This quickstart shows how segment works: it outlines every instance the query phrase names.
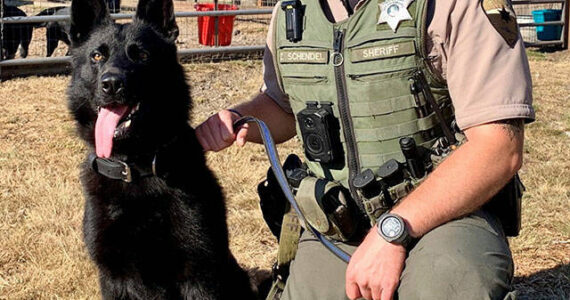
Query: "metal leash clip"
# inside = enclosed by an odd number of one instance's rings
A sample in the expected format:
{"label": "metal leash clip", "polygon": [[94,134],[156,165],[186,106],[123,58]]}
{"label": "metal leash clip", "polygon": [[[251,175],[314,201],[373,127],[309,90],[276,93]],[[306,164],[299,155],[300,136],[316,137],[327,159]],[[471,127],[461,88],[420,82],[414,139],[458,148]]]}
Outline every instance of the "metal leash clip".
{"label": "metal leash clip", "polygon": [[122,175],[125,176],[122,180],[125,182],[130,183],[132,182],[132,174],[131,169],[128,165],[128,164],[122,161],[116,161],[119,163],[123,166],[124,169],[121,172]]}

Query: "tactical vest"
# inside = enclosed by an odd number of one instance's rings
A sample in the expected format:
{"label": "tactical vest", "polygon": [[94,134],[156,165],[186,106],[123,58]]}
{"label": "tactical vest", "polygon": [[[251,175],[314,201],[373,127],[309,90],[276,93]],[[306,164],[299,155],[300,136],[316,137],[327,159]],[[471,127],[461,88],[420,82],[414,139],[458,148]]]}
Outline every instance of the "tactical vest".
{"label": "tactical vest", "polygon": [[[334,116],[339,120],[343,159],[341,163],[330,164],[307,161],[309,171],[317,177],[340,183],[349,190],[354,199],[359,199],[351,180],[364,169],[375,170],[391,158],[404,163],[404,157],[400,149],[399,140],[403,137],[412,137],[418,146],[429,148],[443,135],[435,113],[426,109],[426,99],[422,93],[414,92],[412,86],[417,83],[414,75],[418,70],[425,74],[430,91],[443,110],[448,125],[453,118],[453,110],[446,84],[442,78],[430,69],[425,47],[427,0],[414,0],[407,9],[414,20],[401,21],[395,33],[386,23],[378,24],[381,0],[365,0],[352,16],[341,22],[331,23],[324,14],[318,0],[301,0],[304,7],[302,40],[292,43],[286,37],[286,26],[284,10],[278,9],[275,21],[273,59],[281,88],[288,95],[292,109],[296,116],[310,101],[331,102]],[[300,127],[297,121],[297,135],[301,137]],[[356,200],[362,210],[363,204]]]}

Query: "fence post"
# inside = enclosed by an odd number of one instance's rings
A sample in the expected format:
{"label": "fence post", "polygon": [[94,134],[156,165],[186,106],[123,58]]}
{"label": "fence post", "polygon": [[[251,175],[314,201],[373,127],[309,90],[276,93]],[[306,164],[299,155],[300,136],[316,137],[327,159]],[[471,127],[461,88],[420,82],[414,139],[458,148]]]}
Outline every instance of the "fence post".
{"label": "fence post", "polygon": [[568,28],[569,25],[568,20],[570,20],[568,12],[569,13],[570,12],[569,8],[568,3],[570,0],[566,0],[562,5],[565,7],[561,10],[564,15],[564,30],[562,33],[562,48],[564,49],[568,49],[568,39],[570,39]]}
{"label": "fence post", "polygon": [[[0,0],[0,62],[2,61],[3,53],[3,42],[4,38],[3,36],[4,30],[3,32],[4,27],[4,23],[3,19],[4,15],[4,0]],[[2,68],[0,65],[0,80],[1,82],[2,74]]]}
{"label": "fence post", "polygon": [[[215,47],[218,47],[219,45],[219,18],[220,17],[216,16],[214,18],[214,41]],[[218,4],[218,0],[214,0],[214,10],[217,11],[218,11],[219,7]]]}

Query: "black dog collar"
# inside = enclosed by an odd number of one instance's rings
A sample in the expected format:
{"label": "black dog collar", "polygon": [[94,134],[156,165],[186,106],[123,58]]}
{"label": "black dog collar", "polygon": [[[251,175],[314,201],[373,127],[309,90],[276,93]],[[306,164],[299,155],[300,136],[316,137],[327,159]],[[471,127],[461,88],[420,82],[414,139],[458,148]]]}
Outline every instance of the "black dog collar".
{"label": "black dog collar", "polygon": [[156,154],[154,157],[149,167],[144,167],[137,164],[129,164],[125,162],[117,160],[105,158],[99,158],[95,153],[91,153],[88,158],[90,167],[96,172],[106,177],[113,179],[122,180],[128,183],[132,182],[134,178],[139,178],[153,176],[158,176],[156,169]]}

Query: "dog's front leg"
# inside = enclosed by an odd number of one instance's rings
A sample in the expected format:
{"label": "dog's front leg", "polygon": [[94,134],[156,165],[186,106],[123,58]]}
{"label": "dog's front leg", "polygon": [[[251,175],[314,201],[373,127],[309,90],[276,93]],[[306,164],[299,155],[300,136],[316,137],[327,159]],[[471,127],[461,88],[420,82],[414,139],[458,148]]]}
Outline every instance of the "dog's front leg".
{"label": "dog's front leg", "polygon": [[185,296],[181,297],[186,300],[218,300],[224,298],[220,294],[219,288],[214,287],[214,282],[206,283],[187,281],[181,287],[181,293]]}
{"label": "dog's front leg", "polygon": [[118,282],[105,276],[100,276],[100,286],[102,297],[102,299],[107,300],[117,300],[122,299],[120,300],[134,299],[128,294],[127,289],[125,285]]}

